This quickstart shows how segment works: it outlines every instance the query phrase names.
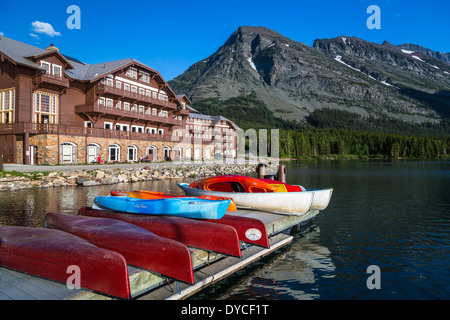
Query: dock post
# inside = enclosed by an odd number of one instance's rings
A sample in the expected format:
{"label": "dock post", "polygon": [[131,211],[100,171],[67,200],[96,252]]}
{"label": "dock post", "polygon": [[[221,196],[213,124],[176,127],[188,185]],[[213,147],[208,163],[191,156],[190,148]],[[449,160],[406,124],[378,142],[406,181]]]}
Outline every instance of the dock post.
{"label": "dock post", "polygon": [[268,165],[261,163],[257,165],[259,166],[257,168],[258,178],[260,179],[264,179],[266,174],[266,166]]}
{"label": "dock post", "polygon": [[278,168],[277,176],[277,180],[281,182],[286,183],[286,166],[281,164],[280,164]]}

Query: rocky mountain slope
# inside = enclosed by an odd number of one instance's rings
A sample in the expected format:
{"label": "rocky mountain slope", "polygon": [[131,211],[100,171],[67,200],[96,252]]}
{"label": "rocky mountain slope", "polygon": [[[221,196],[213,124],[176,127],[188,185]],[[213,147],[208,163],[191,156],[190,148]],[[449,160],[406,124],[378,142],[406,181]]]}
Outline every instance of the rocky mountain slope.
{"label": "rocky mountain slope", "polygon": [[444,117],[450,116],[450,65],[446,62],[444,54],[442,60],[435,53],[407,45],[395,46],[389,43],[377,44],[353,37],[339,37],[332,39],[315,40],[313,47],[292,40],[272,30],[261,27],[239,27],[215,53],[193,65],[182,74],[169,82],[171,86],[177,94],[186,93],[194,103],[206,98],[216,97],[222,100],[255,92],[258,99],[263,101],[276,116],[287,119],[301,121],[315,110],[325,108],[337,109],[357,113],[363,116],[385,116],[410,122],[438,121]]}

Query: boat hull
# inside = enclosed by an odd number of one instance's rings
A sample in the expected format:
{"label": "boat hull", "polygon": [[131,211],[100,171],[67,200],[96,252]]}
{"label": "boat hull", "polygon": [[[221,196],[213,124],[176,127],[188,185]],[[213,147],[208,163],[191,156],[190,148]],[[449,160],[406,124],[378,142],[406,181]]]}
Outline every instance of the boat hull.
{"label": "boat hull", "polygon": [[46,226],[49,228],[58,229],[75,235],[86,240],[99,247],[114,251],[120,253],[130,265],[150,271],[166,277],[182,281],[190,284],[194,283],[192,264],[189,249],[183,244],[179,242],[161,237],[135,225],[118,220],[112,219],[55,213],[48,213],[46,217]]}
{"label": "boat hull", "polygon": [[101,197],[99,196],[94,198],[94,204],[103,209],[127,213],[141,214],[158,215],[165,215],[203,219],[219,219],[223,217],[230,203],[230,200],[215,201],[202,199],[180,198],[167,198],[150,200],[121,196],[109,196]]}
{"label": "boat hull", "polygon": [[[161,237],[178,241],[190,247],[216,252],[227,255],[241,257],[239,238],[235,229],[229,225],[226,225],[198,220],[179,217],[143,215],[130,214],[96,209],[89,207],[81,207],[78,212],[79,215],[115,219],[133,224],[149,231]],[[219,221],[214,218],[213,221]]]}
{"label": "boat hull", "polygon": [[333,188],[328,188],[330,189],[306,189],[306,192],[313,192],[314,196],[313,201],[311,205],[311,209],[319,210],[323,210],[326,209],[329,204],[333,192]]}
{"label": "boat hull", "polygon": [[268,211],[282,214],[293,215],[302,215],[306,213],[310,210],[314,194],[313,192],[277,192],[257,193],[235,192],[237,193],[212,191],[192,188],[186,183],[178,183],[178,186],[189,196],[195,196],[208,195],[221,197],[232,198],[238,208],[245,208],[257,210]]}
{"label": "boat hull", "polygon": [[209,222],[221,224],[228,225],[234,228],[238,234],[239,240],[250,244],[267,248],[271,248],[270,247],[267,230],[265,225],[263,221],[256,219],[234,215],[226,214],[220,219],[216,220],[201,220]]}
{"label": "boat hull", "polygon": [[[110,193],[114,196],[127,196],[135,198],[145,199],[149,200],[153,199],[174,198],[181,197],[185,198],[186,196],[171,194],[160,192],[142,190],[138,190],[130,192],[124,192],[116,190],[111,190]],[[236,207],[234,203],[231,199],[227,199],[223,198],[206,196],[201,196],[200,199],[213,200],[230,200],[230,204],[226,211],[237,211]]]}
{"label": "boat hull", "polygon": [[79,286],[105,295],[127,299],[131,298],[128,270],[125,258],[119,253],[101,248],[75,235],[58,230],[33,227],[7,226],[0,226],[0,261],[1,265],[8,268],[62,283],[68,283],[75,286],[69,279],[71,275],[68,268],[72,266],[78,267],[81,274]]}

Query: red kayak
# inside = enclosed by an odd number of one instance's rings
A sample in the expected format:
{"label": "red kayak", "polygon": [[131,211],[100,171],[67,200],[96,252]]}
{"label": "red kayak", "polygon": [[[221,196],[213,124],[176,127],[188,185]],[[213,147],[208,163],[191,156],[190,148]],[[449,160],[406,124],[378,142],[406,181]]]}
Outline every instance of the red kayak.
{"label": "red kayak", "polygon": [[88,207],[83,207],[78,210],[79,215],[115,219],[130,223],[145,229],[161,237],[178,241],[188,246],[192,247],[234,256],[241,257],[241,253],[239,239],[236,230],[230,226],[198,220],[180,217],[170,216],[156,216],[142,215],[114,212],[95,209]]}
{"label": "red kayak", "polygon": [[265,224],[261,220],[245,217],[226,214],[220,219],[214,219],[200,220],[215,223],[228,225],[232,227],[237,231],[239,239],[244,242],[259,246],[268,248],[270,247],[269,242],[268,236]]}
{"label": "red kayak", "polygon": [[127,299],[131,298],[128,270],[125,258],[119,253],[98,247],[87,241],[72,234],[61,231],[42,228],[11,226],[0,226],[0,265],[8,268],[55,281],[72,285],[77,284],[68,278],[77,275],[68,266],[78,266],[80,273],[80,287],[110,296]]}
{"label": "red kayak", "polygon": [[88,241],[97,246],[120,253],[126,260],[128,264],[153,272],[160,274],[163,276],[182,281],[190,284],[194,283],[194,279],[191,258],[189,250],[186,246],[179,242],[163,238],[135,225],[114,219],[111,219],[54,213],[48,213],[46,217],[46,225],[50,228],[62,230],[75,235]]}

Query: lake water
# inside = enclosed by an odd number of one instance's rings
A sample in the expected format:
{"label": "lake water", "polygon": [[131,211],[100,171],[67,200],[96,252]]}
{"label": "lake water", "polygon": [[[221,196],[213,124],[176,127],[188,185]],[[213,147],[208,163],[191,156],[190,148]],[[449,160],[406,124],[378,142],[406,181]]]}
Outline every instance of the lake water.
{"label": "lake water", "polygon": [[[287,164],[287,182],[300,184],[308,188],[334,187],[334,192],[329,206],[317,216],[312,226],[295,234],[292,244],[240,271],[235,275],[195,295],[190,299],[266,299],[271,300],[330,299],[450,299],[449,241],[450,225],[450,198],[448,190],[450,186],[450,161],[345,161],[292,162]],[[140,188],[182,194],[176,184],[181,180],[165,180],[83,188],[75,187],[26,190],[0,193],[0,225],[42,226],[46,212],[76,213],[80,206],[91,205],[95,196],[107,195],[111,189],[131,190]],[[366,282],[370,276],[369,284],[379,284],[380,288],[369,289]],[[367,272],[368,266],[377,266],[379,272]],[[188,183],[196,179],[185,179]]]}

